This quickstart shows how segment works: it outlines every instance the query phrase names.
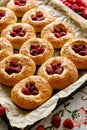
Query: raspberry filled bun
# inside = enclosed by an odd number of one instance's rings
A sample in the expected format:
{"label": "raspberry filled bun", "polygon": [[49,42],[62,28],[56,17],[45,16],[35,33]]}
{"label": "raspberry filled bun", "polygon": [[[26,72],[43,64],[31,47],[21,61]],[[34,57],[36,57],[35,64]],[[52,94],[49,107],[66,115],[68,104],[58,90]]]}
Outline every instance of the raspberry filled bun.
{"label": "raspberry filled bun", "polygon": [[7,5],[7,7],[14,11],[17,17],[22,17],[26,11],[28,11],[32,9],[33,8],[37,8],[37,4],[35,0],[10,0]]}
{"label": "raspberry filled bun", "polygon": [[53,89],[58,89],[58,90],[66,88],[67,86],[74,82],[78,79],[78,71],[74,63],[70,60],[64,57],[63,57],[57,56],[59,57],[55,57],[51,58],[41,65],[41,66],[38,71],[38,75],[39,75],[45,78],[49,83]]}
{"label": "raspberry filled bun", "polygon": [[31,75],[33,75],[36,69],[36,66],[33,60],[30,58],[21,54],[14,54],[10,56],[9,56],[1,61],[0,64],[0,83],[4,84],[4,85],[12,87],[21,80]]}
{"label": "raspberry filled bun", "polygon": [[41,32],[43,28],[44,27],[50,23],[54,21],[55,21],[55,17],[52,15],[53,14],[47,11],[45,11],[41,9],[33,9],[25,13],[22,19],[22,22],[25,23],[31,24],[35,29],[36,32]]}
{"label": "raspberry filled bun", "polygon": [[38,107],[48,100],[52,95],[53,90],[51,86],[49,84],[43,77],[34,75],[35,76],[28,76],[30,77],[23,79],[25,80],[22,80],[13,87],[11,92],[11,96],[12,100],[15,104],[21,108],[30,110],[34,109]]}
{"label": "raspberry filled bun", "polygon": [[60,54],[62,54],[60,55],[68,58],[73,61],[78,69],[87,69],[87,39],[78,38],[78,39],[73,40],[73,41],[66,44],[65,44],[61,50]]}
{"label": "raspberry filled bun", "polygon": [[41,33],[41,38],[45,39],[51,43],[55,49],[59,49],[60,48],[67,42],[72,40],[74,36],[73,30],[72,30],[70,26],[69,26],[65,23],[64,22],[60,22],[56,21],[57,22],[54,22],[50,24],[43,28],[43,29]]}
{"label": "raspberry filled bun", "polygon": [[48,59],[52,57],[54,50],[51,44],[47,41],[43,39],[39,38],[31,38],[31,39],[25,42],[21,47],[19,53],[23,54],[29,57],[33,60],[35,60],[33,61],[37,64],[35,65],[40,65],[46,61]]}

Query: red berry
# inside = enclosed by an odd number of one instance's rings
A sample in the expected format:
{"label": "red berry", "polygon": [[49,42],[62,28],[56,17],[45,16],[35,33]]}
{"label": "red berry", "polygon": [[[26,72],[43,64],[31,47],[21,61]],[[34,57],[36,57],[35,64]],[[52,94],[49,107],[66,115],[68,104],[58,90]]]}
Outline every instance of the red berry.
{"label": "red berry", "polygon": [[0,107],[0,115],[1,117],[4,113],[5,115],[6,110],[7,109],[1,106]]}
{"label": "red berry", "polygon": [[87,19],[87,12],[85,12],[82,14],[83,18]]}
{"label": "red berry", "polygon": [[44,126],[43,125],[39,125],[36,129],[37,130],[45,130]]}
{"label": "red berry", "polygon": [[75,126],[74,125],[71,119],[69,118],[68,118],[64,120],[63,125],[65,128],[71,129]]}
{"label": "red berry", "polygon": [[61,118],[58,116],[53,116],[51,120],[51,124],[56,128],[59,128],[61,123]]}

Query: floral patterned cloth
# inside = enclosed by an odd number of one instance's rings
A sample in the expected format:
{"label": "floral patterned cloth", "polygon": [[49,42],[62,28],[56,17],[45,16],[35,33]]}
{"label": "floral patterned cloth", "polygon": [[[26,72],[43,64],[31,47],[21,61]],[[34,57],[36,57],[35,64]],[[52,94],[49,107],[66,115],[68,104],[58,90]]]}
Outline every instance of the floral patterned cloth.
{"label": "floral patterned cloth", "polygon": [[[43,125],[45,128],[45,130],[68,130],[68,129],[63,127],[63,121],[68,118],[70,118],[73,122],[74,126],[73,130],[87,130],[87,86],[86,86],[83,88],[77,93],[65,102],[52,113],[46,118],[39,122],[36,126],[31,129],[32,130],[36,130],[36,129],[39,125]],[[57,115],[61,117],[61,123],[59,128],[55,128],[53,125],[52,127],[51,120],[54,115]]]}

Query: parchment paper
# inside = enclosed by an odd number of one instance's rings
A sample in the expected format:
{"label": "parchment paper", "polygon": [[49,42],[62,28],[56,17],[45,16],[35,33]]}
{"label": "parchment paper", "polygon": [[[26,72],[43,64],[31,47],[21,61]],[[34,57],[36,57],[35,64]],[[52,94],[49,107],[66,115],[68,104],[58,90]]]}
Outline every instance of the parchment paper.
{"label": "parchment paper", "polygon": [[[61,90],[62,91],[58,92],[54,95],[45,103],[36,109],[32,111],[29,111],[23,110],[16,106],[11,100],[10,94],[11,92],[11,88],[8,87],[3,85],[0,85],[0,104],[5,107],[6,107],[6,113],[7,117],[9,120],[12,127],[22,128],[20,129],[22,129],[28,125],[32,125],[33,124],[37,121],[46,117],[53,111],[56,106],[59,99],[62,98],[66,97],[76,90],[86,81],[87,81],[87,71],[81,71],[79,75],[79,79],[74,83],[69,86],[65,89]],[[67,13],[65,13],[60,9],[56,9],[56,7],[52,7],[52,5],[51,0],[49,3],[49,0],[44,1],[42,0],[37,0],[38,4],[38,8],[44,9],[44,10],[52,12],[55,17],[56,17],[58,21],[63,21],[70,25],[72,28],[75,34],[75,38],[81,37],[82,38],[87,38],[87,30],[82,28],[82,26],[80,27],[78,23],[73,20],[69,17],[68,17]],[[55,54],[56,55],[58,55],[57,51]]]}

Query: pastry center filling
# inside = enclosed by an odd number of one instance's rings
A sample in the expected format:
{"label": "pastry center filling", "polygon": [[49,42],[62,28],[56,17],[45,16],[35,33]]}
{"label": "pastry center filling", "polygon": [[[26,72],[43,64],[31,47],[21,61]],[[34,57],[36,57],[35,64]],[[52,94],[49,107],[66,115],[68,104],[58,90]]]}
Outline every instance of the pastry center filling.
{"label": "pastry center filling", "polygon": [[25,31],[23,31],[22,27],[18,26],[16,28],[15,26],[10,34],[12,37],[20,36],[21,37],[25,36]]}
{"label": "pastry center filling", "polygon": [[37,95],[39,92],[37,88],[36,87],[34,82],[33,82],[26,84],[27,85],[23,88],[22,88],[21,92],[26,95]]}
{"label": "pastry center filling", "polygon": [[66,31],[65,31],[61,28],[56,28],[58,27],[54,28],[54,32],[53,32],[55,37],[57,38],[61,38],[61,37],[66,35],[67,34]]}
{"label": "pastry center filling", "polygon": [[3,16],[4,17],[6,13],[4,12],[6,11],[0,11],[0,18],[1,20]]}
{"label": "pastry center filling", "polygon": [[73,51],[74,49],[74,52],[79,54],[79,55],[83,56],[87,55],[87,47],[84,45],[73,45],[72,48]]}
{"label": "pastry center filling", "polygon": [[36,14],[31,16],[31,19],[34,21],[41,21],[45,19],[42,12],[38,11],[37,10]]}
{"label": "pastry center filling", "polygon": [[51,64],[51,66],[46,68],[46,71],[48,75],[57,74],[62,74],[62,73],[64,69],[62,65],[61,67],[61,63],[55,62]]}
{"label": "pastry center filling", "polygon": [[20,6],[24,6],[26,4],[26,0],[15,0],[14,3],[16,5]]}
{"label": "pastry center filling", "polygon": [[30,54],[34,56],[41,54],[44,52],[44,48],[39,45],[40,44],[34,43],[30,46]]}
{"label": "pastry center filling", "polygon": [[5,70],[9,75],[13,73],[19,73],[21,71],[22,67],[22,65],[17,63],[17,61],[15,60],[11,60],[9,66],[6,66]]}

